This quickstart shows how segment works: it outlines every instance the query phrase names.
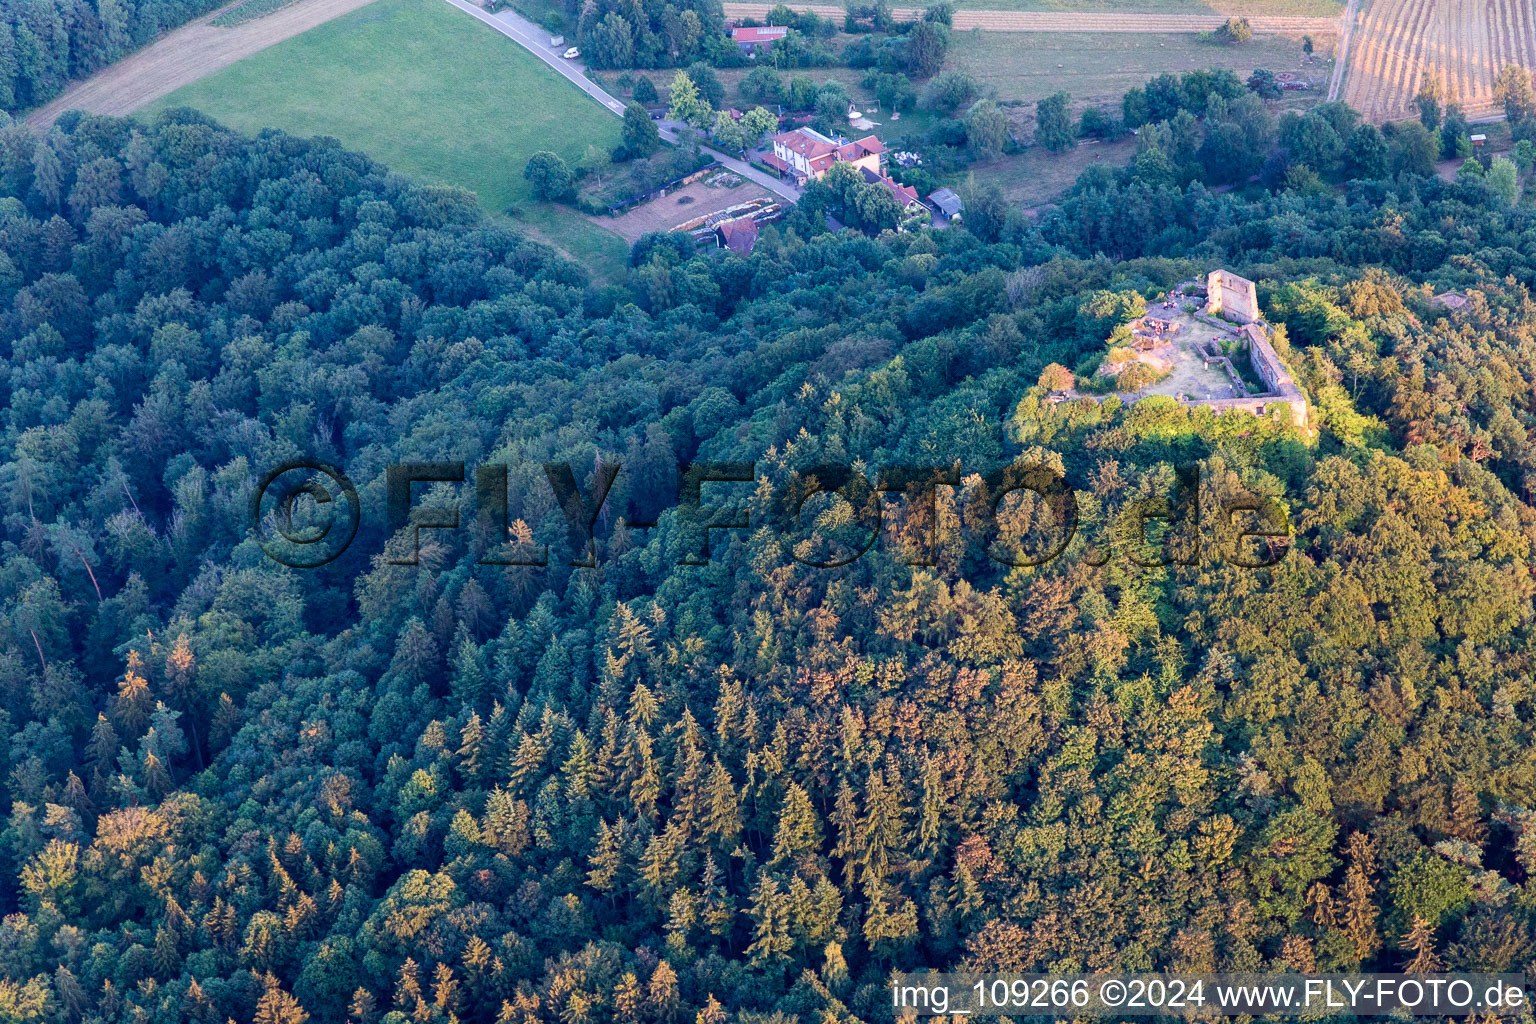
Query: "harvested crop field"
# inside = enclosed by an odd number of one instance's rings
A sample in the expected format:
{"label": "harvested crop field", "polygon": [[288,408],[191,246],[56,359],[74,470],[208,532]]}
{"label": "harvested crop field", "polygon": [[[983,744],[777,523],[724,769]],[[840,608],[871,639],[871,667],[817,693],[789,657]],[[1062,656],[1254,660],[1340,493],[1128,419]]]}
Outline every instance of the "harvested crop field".
{"label": "harvested crop field", "polygon": [[[1184,72],[1199,68],[1229,68],[1245,80],[1257,67],[1291,73],[1316,85],[1307,92],[1287,93],[1288,103],[1302,104],[1322,98],[1325,66],[1316,58],[1307,58],[1300,41],[1282,36],[1259,36],[1245,46],[1233,47],[1203,43],[1193,34],[1118,33],[1105,35],[1056,33],[1035,35],[985,32],[955,34],[947,65],[970,74],[986,88],[994,89],[999,100],[1031,103],[1062,89],[1072,96],[1075,110],[1092,103],[1118,109],[1123,93],[1164,72]],[[1331,35],[1313,37],[1319,52],[1325,52],[1334,44]]]}
{"label": "harvested crop field", "polygon": [[264,49],[370,3],[375,0],[302,0],[266,16],[227,29],[210,24],[220,11],[174,31],[136,53],[102,70],[28,116],[27,122],[34,127],[47,128],[66,110],[79,109],[93,114],[126,115],[190,83]]}
{"label": "harvested crop field", "polygon": [[1536,69],[1536,11],[1529,0],[1372,0],[1356,31],[1346,74],[1345,99],[1368,119],[1377,122],[1401,119],[1415,115],[1414,99],[1427,69],[1436,71],[1444,83],[1448,101],[1459,103],[1470,116],[1489,115],[1497,110],[1492,87],[1498,71],[1508,63]]}
{"label": "harvested crop field", "polygon": [[[1201,4],[1157,4],[1157,11],[1105,10],[1101,4],[1075,9],[1012,9],[1033,6],[1028,0],[982,0],[977,6],[992,9],[957,9],[952,22],[957,32],[975,28],[1001,32],[1104,33],[1193,33],[1218,29],[1229,15]],[[1330,9],[1335,5],[1329,0],[1320,5],[1276,5],[1283,10],[1323,11],[1323,15],[1247,13],[1251,28],[1257,33],[1305,34],[1336,33],[1340,24]],[[724,3],[726,17],[766,19],[772,5],[762,3]],[[808,4],[790,4],[795,10],[810,11],[841,24],[844,12],[842,8]],[[921,15],[920,9],[896,8],[892,15],[899,20],[910,20]],[[1231,5],[1248,10],[1268,10],[1268,4],[1260,1]]]}

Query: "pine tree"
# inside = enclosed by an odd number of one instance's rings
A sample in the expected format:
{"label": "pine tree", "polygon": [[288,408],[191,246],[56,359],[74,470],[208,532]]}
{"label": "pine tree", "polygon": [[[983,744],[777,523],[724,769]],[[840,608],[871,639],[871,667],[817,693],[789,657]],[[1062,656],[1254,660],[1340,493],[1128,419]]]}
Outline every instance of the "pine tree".
{"label": "pine tree", "polygon": [[283,991],[279,986],[277,980],[272,974],[268,973],[264,978],[265,991],[258,1001],[252,1024],[305,1024],[309,1019],[309,1015],[293,996]]}
{"label": "pine tree", "polygon": [[704,752],[695,740],[697,728],[692,722],[691,716],[685,711],[685,727],[680,754],[674,761],[680,766],[672,785],[673,818],[681,821],[688,832],[695,833],[701,830],[704,801],[704,786],[706,781]]}
{"label": "pine tree", "polygon": [[1374,953],[1379,944],[1376,928],[1378,909],[1373,900],[1374,892],[1375,848],[1374,841],[1364,833],[1356,832],[1350,836],[1346,849],[1351,862],[1346,872],[1342,895],[1345,908],[1343,925],[1346,934],[1354,946],[1358,961],[1363,962]]}
{"label": "pine tree", "polygon": [[885,770],[872,772],[866,788],[866,802],[865,813],[859,827],[862,849],[855,854],[863,871],[861,879],[883,880],[888,872],[892,855],[900,857],[905,839],[904,803],[900,789],[900,776],[888,759]]}
{"label": "pine tree", "polygon": [[701,897],[703,923],[712,935],[723,938],[729,931],[735,919],[735,903],[725,886],[722,874],[715,861],[713,851],[707,851],[701,874],[702,882]]}
{"label": "pine tree", "polygon": [[1403,967],[1404,973],[1415,974],[1427,974],[1439,971],[1443,965],[1436,953],[1434,928],[1420,915],[1414,914],[1411,927],[1400,943],[1400,948],[1411,951],[1413,955]]}
{"label": "pine tree", "polygon": [[643,820],[654,823],[657,815],[657,805],[661,795],[662,780],[660,771],[653,753],[651,738],[642,731],[633,735],[626,767],[632,780],[628,793],[630,802]]}
{"label": "pine tree", "polygon": [[739,837],[741,826],[740,809],[736,787],[729,773],[717,757],[714,762],[707,785],[703,827],[703,835],[714,837],[719,847],[723,849],[734,845]]}
{"label": "pine tree", "polygon": [[38,143],[33,154],[34,188],[50,210],[58,210],[61,196],[63,180],[63,168],[58,156],[47,140]]}
{"label": "pine tree", "polygon": [[1302,935],[1288,934],[1281,943],[1281,961],[1292,970],[1304,974],[1315,973],[1317,969],[1316,959],[1311,940]]}
{"label": "pine tree", "polygon": [[508,788],[516,794],[525,795],[533,791],[535,779],[543,765],[547,750],[537,735],[522,732],[514,754],[510,760],[508,771]]}
{"label": "pine tree", "polygon": [[143,660],[138,651],[130,648],[124,678],[118,683],[118,691],[113,701],[113,715],[119,725],[131,735],[136,735],[147,721],[153,698],[150,693],[147,680],[141,673]]}
{"label": "pine tree", "polygon": [[377,1016],[377,1003],[371,992],[359,986],[354,992],[348,1008],[348,1024],[372,1024]]}
{"label": "pine tree", "polygon": [[642,1005],[642,992],[637,976],[632,972],[625,972],[615,987],[613,993],[613,1004],[615,1019],[622,1024],[639,1024]]}
{"label": "pine tree", "polygon": [[240,714],[229,694],[221,692],[210,730],[210,739],[213,743],[220,744],[227,742],[241,724]]}
{"label": "pine tree", "polygon": [[1306,899],[1307,905],[1312,908],[1311,922],[1318,927],[1334,927],[1337,922],[1337,915],[1332,893],[1324,883],[1316,881],[1308,891]]}
{"label": "pine tree", "polygon": [[590,869],[586,879],[587,885],[605,894],[613,894],[618,885],[618,877],[623,858],[622,830],[619,824],[611,826],[604,820],[599,820],[594,851],[589,858]]}
{"label": "pine tree", "polygon": [[843,863],[844,888],[851,888],[855,882],[860,850],[858,840],[860,828],[856,796],[845,778],[840,783],[831,818],[837,837],[831,854]]}
{"label": "pine tree", "polygon": [[90,819],[94,812],[95,808],[86,791],[85,786],[80,777],[71,769],[67,774],[65,789],[60,799],[62,804],[78,812],[83,819]]}
{"label": "pine tree", "polygon": [[561,766],[562,788],[567,799],[574,803],[587,800],[593,791],[595,769],[591,744],[584,732],[578,730],[572,738],[566,760]]}
{"label": "pine tree", "polygon": [[465,949],[462,955],[462,960],[467,970],[472,976],[484,973],[489,967],[493,955],[489,946],[479,935],[472,935],[466,944]]}
{"label": "pine tree", "polygon": [[773,846],[773,854],[770,866],[779,866],[796,859],[803,854],[819,849],[821,841],[819,822],[809,796],[803,788],[795,783],[790,783],[780,808]]}
{"label": "pine tree", "polygon": [[452,969],[448,964],[439,962],[434,969],[433,992],[433,1005],[444,1014],[452,1015],[456,1013],[458,1006],[458,982],[454,979]]}
{"label": "pine tree", "polygon": [[457,644],[450,684],[453,695],[462,706],[472,709],[478,708],[489,692],[490,685],[480,648],[476,645],[466,628],[461,626]]}
{"label": "pine tree", "polygon": [[922,798],[918,834],[918,851],[930,857],[938,851],[943,805],[942,781],[938,765],[932,758],[925,755],[923,761],[922,784]]}
{"label": "pine tree", "polygon": [[660,1024],[669,1024],[675,1017],[679,1001],[677,974],[666,959],[661,959],[657,964],[647,984],[645,1004],[652,1019]]}
{"label": "pine tree", "polygon": [[746,950],[753,963],[759,964],[787,958],[794,944],[789,932],[789,910],[787,898],[780,888],[778,882],[764,869],[760,874],[752,896],[751,905],[746,912],[753,922],[753,941]]}
{"label": "pine tree", "polygon": [[157,799],[163,799],[171,791],[173,784],[170,776],[163,762],[152,751],[146,753],[142,768],[142,782],[145,790]]}
{"label": "pine tree", "polygon": [[514,799],[510,793],[497,786],[486,797],[485,811],[479,829],[481,841],[512,857],[520,855],[530,843],[528,807],[523,801]]}
{"label": "pine tree", "polygon": [[728,1015],[724,1007],[711,991],[708,996],[705,1004],[696,1015],[695,1024],[723,1024],[728,1019]]}
{"label": "pine tree", "polygon": [[485,733],[481,719],[477,712],[472,712],[461,730],[459,748],[456,753],[461,776],[472,784],[479,781],[482,767],[482,745]]}
{"label": "pine tree", "polygon": [[[61,963],[56,969],[53,976],[54,988],[67,1011],[77,1019],[82,1016],[88,1005],[86,993],[73,973]],[[183,1003],[184,1012],[195,1021],[205,1019],[196,1015],[190,1007],[193,989],[201,996],[201,989],[197,987],[197,981],[193,979],[186,998]]]}
{"label": "pine tree", "polygon": [[670,822],[663,832],[652,837],[641,856],[638,868],[642,899],[658,912],[666,906],[681,869],[680,858],[684,838],[679,826]]}
{"label": "pine tree", "polygon": [[153,961],[155,965],[157,976],[164,978],[174,977],[179,971],[181,960],[176,933],[171,929],[163,926],[157,929],[153,952]]}
{"label": "pine tree", "polygon": [[408,957],[399,968],[394,996],[394,1006],[410,1012],[421,999],[421,992],[418,966],[413,958]]}

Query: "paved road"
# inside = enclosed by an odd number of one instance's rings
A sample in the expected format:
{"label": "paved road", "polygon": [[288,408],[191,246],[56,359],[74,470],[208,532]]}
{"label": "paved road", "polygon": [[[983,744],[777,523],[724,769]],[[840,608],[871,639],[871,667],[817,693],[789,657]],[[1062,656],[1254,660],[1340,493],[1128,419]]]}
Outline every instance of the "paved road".
{"label": "paved road", "polygon": [[[491,15],[467,0],[445,0],[450,4],[470,14],[524,47],[617,116],[622,116],[627,106],[586,77],[585,66],[578,61],[562,59],[560,52],[548,46],[549,33],[536,24],[509,9]],[[715,159],[722,165],[790,202],[798,201],[800,190],[774,176],[767,174],[736,158],[715,154]],[[658,129],[664,140],[674,143],[679,141],[676,131],[664,125]]]}
{"label": "paved road", "polygon": [[1327,100],[1331,102],[1339,99],[1350,44],[1357,19],[1360,0],[1349,0],[1343,19],[1341,32],[1335,64],[1329,85]]}

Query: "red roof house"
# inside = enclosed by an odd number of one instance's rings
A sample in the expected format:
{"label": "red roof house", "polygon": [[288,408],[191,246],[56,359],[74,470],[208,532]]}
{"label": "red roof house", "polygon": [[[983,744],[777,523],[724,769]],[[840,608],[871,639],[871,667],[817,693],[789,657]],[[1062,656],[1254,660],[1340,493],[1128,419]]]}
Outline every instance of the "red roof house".
{"label": "red roof house", "polygon": [[835,163],[846,162],[862,170],[871,170],[878,176],[880,172],[880,157],[886,149],[877,137],[870,136],[854,141],[826,136],[806,126],[772,137],[773,152],[765,155],[765,161],[783,176],[792,177],[801,183],[821,178]]}
{"label": "red roof house", "polygon": [[742,255],[750,253],[758,237],[759,232],[757,223],[749,216],[719,223],[715,228],[717,244],[721,247]]}
{"label": "red roof house", "polygon": [[886,175],[870,171],[868,168],[861,168],[864,177],[867,182],[879,184],[890,191],[904,210],[910,210],[914,207],[925,209],[915,188],[901,184]]}
{"label": "red roof house", "polygon": [[761,27],[738,27],[727,29],[727,34],[740,48],[749,53],[760,46],[767,49],[776,41],[784,38],[789,30],[787,26],[765,26]]}

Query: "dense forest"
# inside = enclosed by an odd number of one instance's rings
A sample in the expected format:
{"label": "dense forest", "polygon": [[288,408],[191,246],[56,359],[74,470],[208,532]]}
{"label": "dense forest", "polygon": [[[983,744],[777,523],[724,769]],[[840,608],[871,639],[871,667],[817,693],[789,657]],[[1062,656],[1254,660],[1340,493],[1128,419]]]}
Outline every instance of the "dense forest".
{"label": "dense forest", "polygon": [[0,6],[0,111],[13,114],[44,103],[61,93],[70,82],[87,76],[152,41],[158,35],[219,7],[222,0],[8,0]]}
{"label": "dense forest", "polygon": [[[917,967],[1023,970],[1526,968],[1536,954],[1536,696],[1532,687],[1532,426],[1536,408],[1536,215],[1473,174],[1446,182],[1387,162],[1338,190],[1309,181],[1217,194],[1155,144],[1123,173],[1092,173],[1039,224],[980,194],[966,230],[832,234],[809,212],[767,230],[749,258],[645,239],[623,281],[602,281],[482,214],[463,192],[419,186],[327,140],[240,136],[182,110],[149,124],[68,114],[48,136],[0,131],[0,392],[4,397],[0,650],[7,821],[0,839],[0,1020],[59,1022],[685,1022],[887,1020],[889,972]],[[1161,291],[1216,265],[1250,275],[1313,409],[1313,431],[1156,400],[1051,403],[1038,380],[1097,360],[1107,337]],[[363,495],[360,534],[336,561],[309,571],[279,566],[247,527],[248,495],[268,468],[299,457],[343,466]],[[417,486],[414,505],[458,508],[462,528],[421,531],[419,565],[391,564],[385,516],[387,466],[432,460],[507,466],[507,538],[478,528],[474,482]],[[885,495],[885,525],[862,556],[837,569],[809,565],[866,542],[869,509],[813,496],[797,533],[774,506],[823,465],[933,467],[954,485]],[[1018,461],[1055,466],[1076,491],[1081,528],[1059,559],[1011,566],[1009,537],[1047,532],[1049,520],[1015,494],[992,521],[998,470]],[[1274,566],[1246,568],[1216,509],[1241,494],[1272,499],[1295,530]],[[1153,546],[1124,513],[1173,492],[1175,467],[1199,466],[1210,534],[1196,559],[1186,517]],[[750,528],[706,531],[677,504],[679,462],[752,463],[755,483],[708,483],[704,500]],[[587,569],[542,466],[566,464],[586,496],[613,477]],[[484,564],[501,543],[549,550],[548,566]],[[1450,287],[1468,299],[1454,312],[1430,301]]]}

